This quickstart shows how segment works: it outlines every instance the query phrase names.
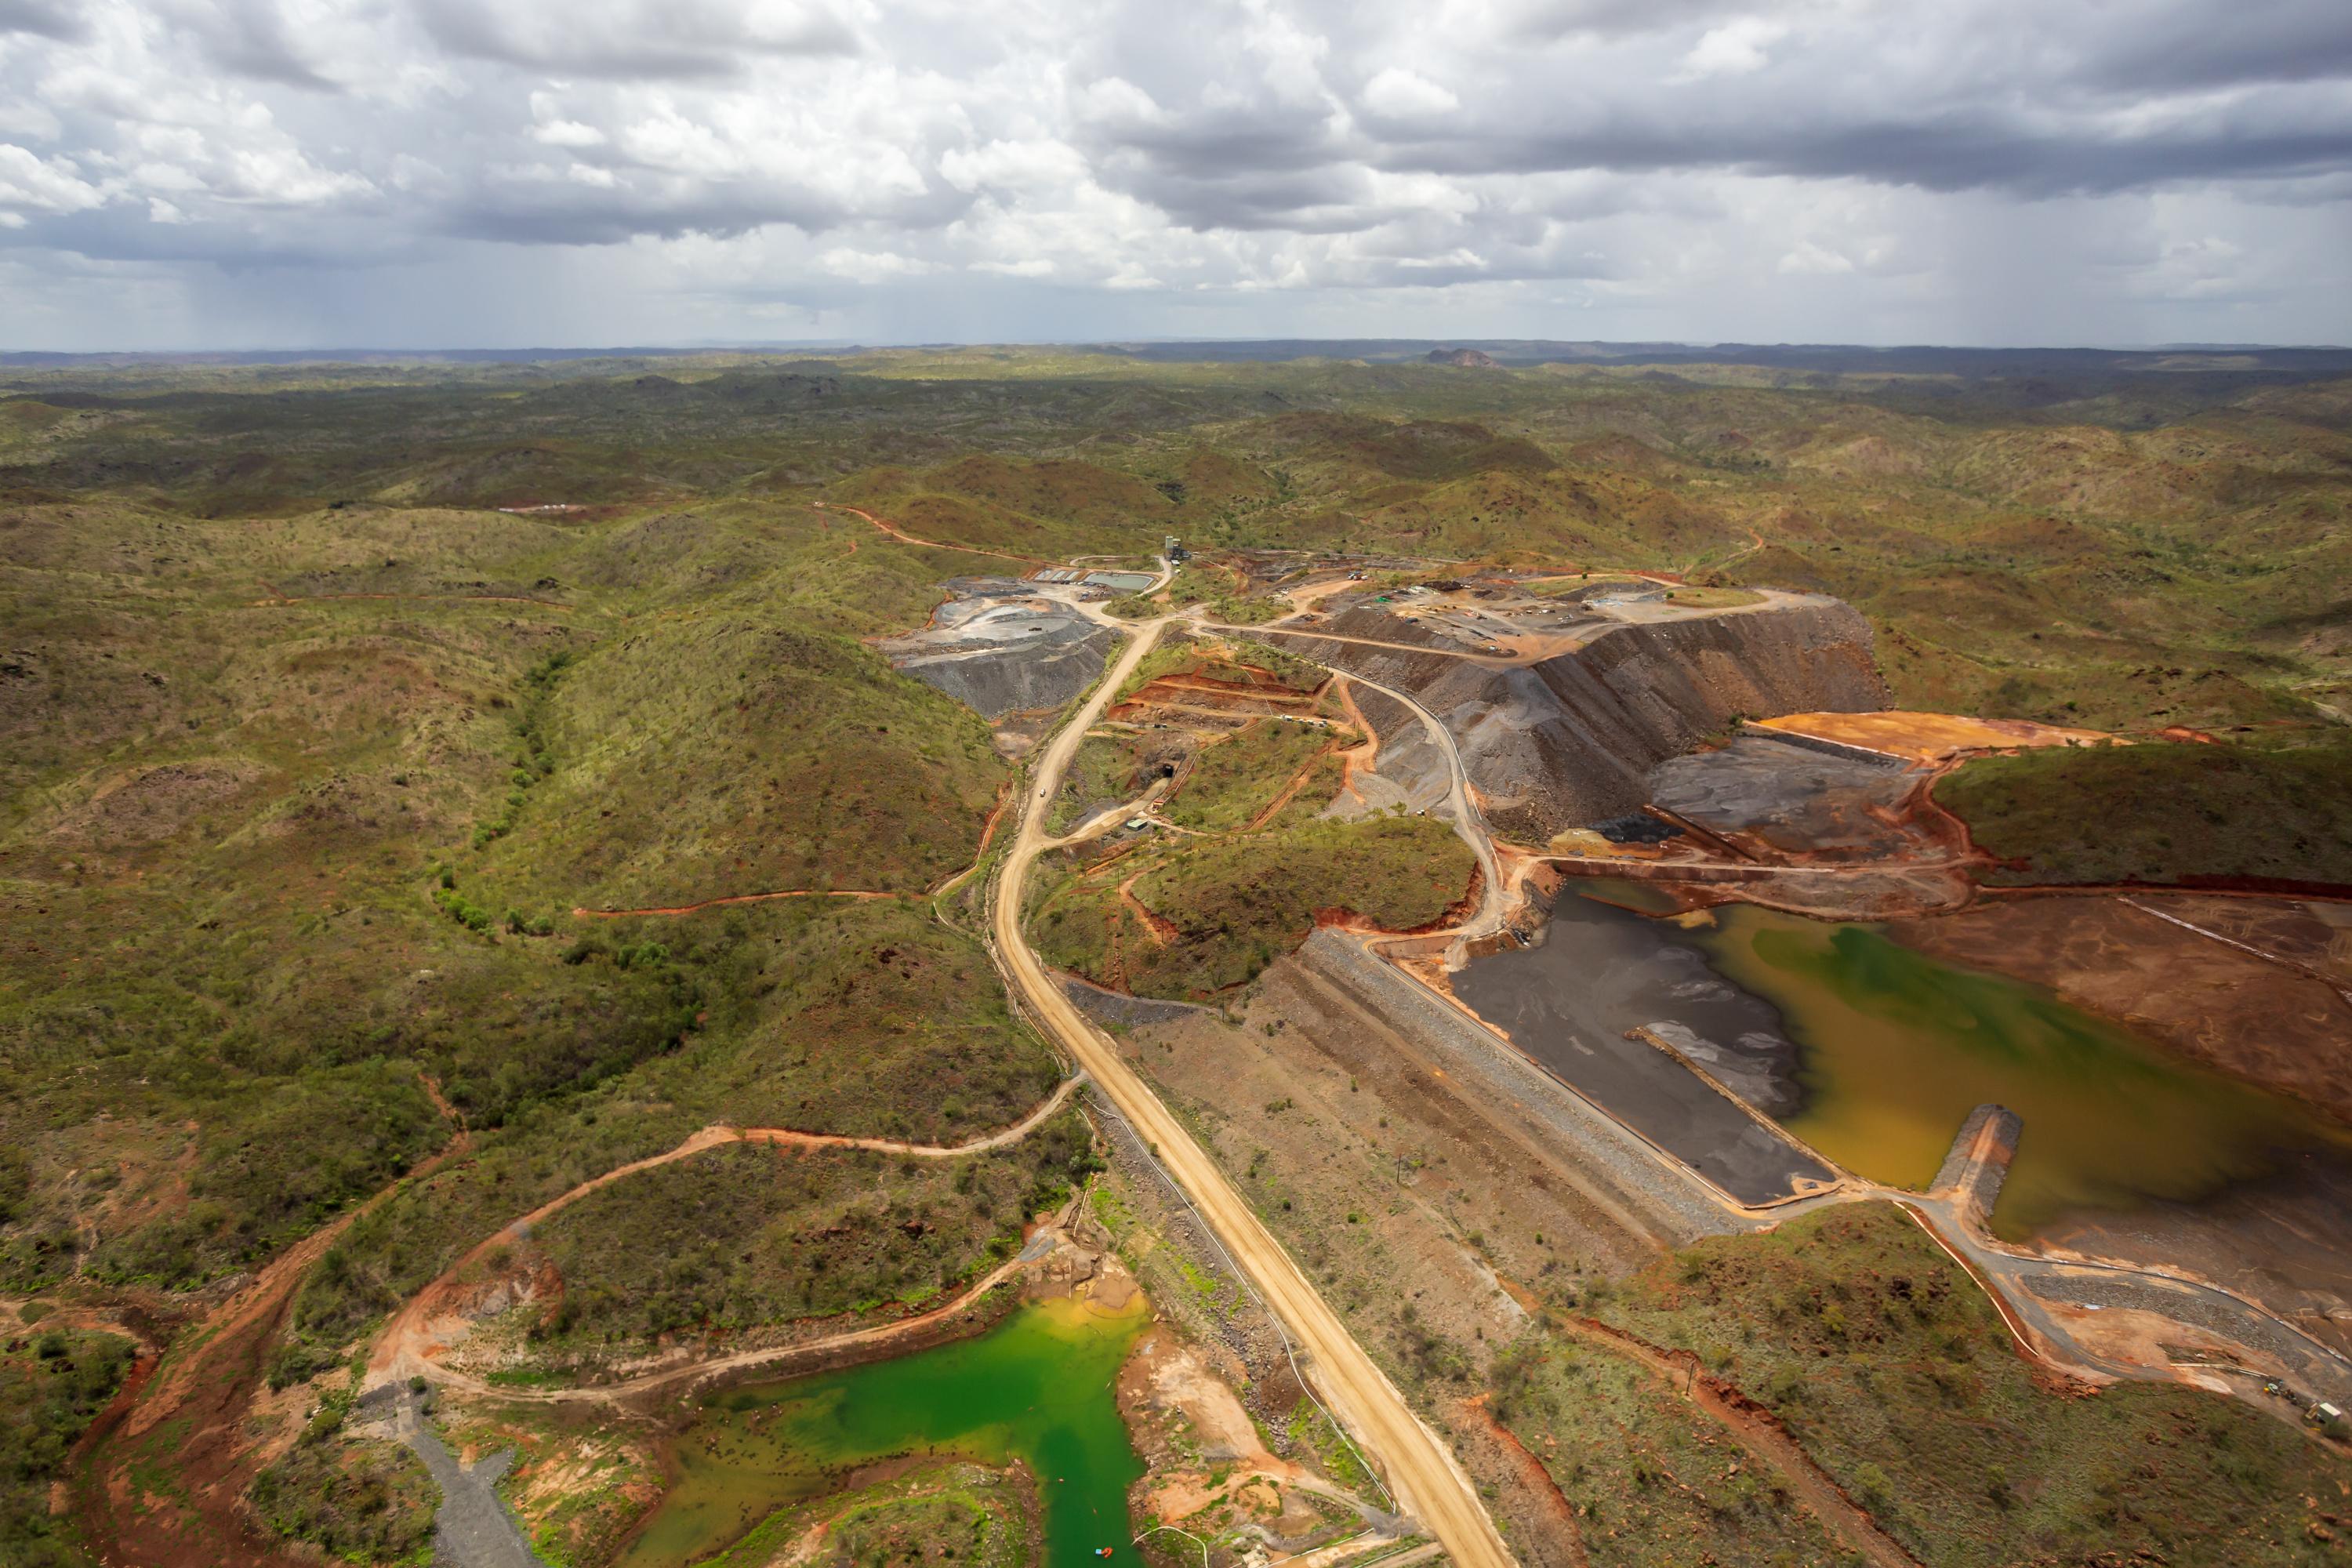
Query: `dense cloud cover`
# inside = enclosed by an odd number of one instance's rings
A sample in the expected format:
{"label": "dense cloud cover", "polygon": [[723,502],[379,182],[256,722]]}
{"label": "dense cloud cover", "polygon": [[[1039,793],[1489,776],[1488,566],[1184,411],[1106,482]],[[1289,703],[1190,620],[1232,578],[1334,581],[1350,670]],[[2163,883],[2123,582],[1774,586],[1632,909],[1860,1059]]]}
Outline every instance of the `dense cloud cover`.
{"label": "dense cloud cover", "polygon": [[0,0],[0,348],[573,343],[730,339],[1381,334],[1979,342],[2352,340],[2352,18],[2342,0],[1851,0],[1748,5],[1710,0],[1006,0],[992,5],[842,0]]}

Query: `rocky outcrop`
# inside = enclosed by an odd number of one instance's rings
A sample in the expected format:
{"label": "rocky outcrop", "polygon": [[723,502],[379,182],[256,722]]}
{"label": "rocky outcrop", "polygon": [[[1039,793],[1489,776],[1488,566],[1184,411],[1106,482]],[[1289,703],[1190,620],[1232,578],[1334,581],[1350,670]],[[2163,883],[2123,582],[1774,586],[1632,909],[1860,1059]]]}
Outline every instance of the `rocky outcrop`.
{"label": "rocky outcrop", "polygon": [[[1869,623],[1850,606],[1828,598],[1809,597],[1771,607],[1705,618],[1619,626],[1576,651],[1520,668],[1499,668],[1462,658],[1331,641],[1297,643],[1302,654],[1412,692],[1453,733],[1491,826],[1509,838],[1542,844],[1558,832],[1638,810],[1648,798],[1649,770],[1740,719],[1801,711],[1864,711],[1887,706],[1888,695],[1874,668]],[[1411,622],[1358,609],[1337,617],[1333,631],[1382,640],[1426,640]]]}

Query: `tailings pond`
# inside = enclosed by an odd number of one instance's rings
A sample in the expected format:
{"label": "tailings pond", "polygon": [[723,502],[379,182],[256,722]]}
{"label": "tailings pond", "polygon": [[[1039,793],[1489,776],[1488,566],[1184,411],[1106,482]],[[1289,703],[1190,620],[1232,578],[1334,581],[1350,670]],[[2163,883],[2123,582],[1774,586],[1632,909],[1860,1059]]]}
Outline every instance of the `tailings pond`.
{"label": "tailings pond", "polygon": [[1053,1568],[1108,1564],[1140,1568],[1125,1503],[1128,1488],[1143,1473],[1116,1405],[1115,1380],[1129,1348],[1150,1318],[1139,1295],[1125,1310],[1108,1314],[1081,1299],[1034,1302],[983,1336],[842,1372],[732,1389],[712,1395],[675,1444],[675,1479],[657,1510],[618,1560],[623,1568],[682,1568],[720,1551],[775,1510],[822,1494],[857,1465],[905,1454],[956,1456],[998,1466],[1017,1459],[1034,1475],[1043,1502],[1046,1563]]}
{"label": "tailings pond", "polygon": [[[1718,1080],[1837,1164],[1872,1180],[1919,1189],[1931,1180],[1957,1130],[1975,1104],[1998,1101],[2022,1116],[2023,1137],[1991,1225],[1997,1235],[2021,1240],[2071,1210],[2132,1208],[2150,1199],[2197,1202],[2316,1150],[2345,1153],[2347,1139],[2293,1102],[2185,1062],[2126,1029],[2077,1010],[2034,986],[1939,963],[1892,941],[1876,926],[1814,921],[1741,904],[1680,920],[1649,918],[1607,900],[1635,900],[1610,884],[1563,889],[1542,944],[1475,960],[1455,978],[1455,992],[1548,1068],[1736,1194],[1742,1189],[1717,1173],[1749,1146],[1723,1143],[1737,1107],[1710,1115],[1696,1109],[1690,1086],[1706,1086],[1664,1053],[1622,1034],[1638,1026],[1670,1040]],[[1773,1171],[1769,1161],[1733,1171],[1752,1185]]]}
{"label": "tailings pond", "polygon": [[1729,984],[1676,929],[1595,899],[1563,891],[1539,944],[1475,960],[1454,977],[1454,992],[1484,1018],[1501,1026],[1529,1058],[1745,1205],[1769,1204],[1834,1178],[1834,1171],[1774,1133],[1666,1050],[1628,1031],[1647,1030],[1760,1111],[1777,1115],[1797,1107],[1796,1046],[1780,1032],[1775,1008]]}

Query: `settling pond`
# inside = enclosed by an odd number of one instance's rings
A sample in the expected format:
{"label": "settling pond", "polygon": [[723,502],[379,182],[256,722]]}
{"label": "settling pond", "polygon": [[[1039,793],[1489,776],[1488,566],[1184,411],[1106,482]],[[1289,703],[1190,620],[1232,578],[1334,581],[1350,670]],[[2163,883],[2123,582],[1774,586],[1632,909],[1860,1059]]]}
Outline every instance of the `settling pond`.
{"label": "settling pond", "polygon": [[2294,1102],[2195,1066],[2126,1029],[2069,1006],[2041,988],[1939,963],[1894,942],[1874,925],[1815,921],[1741,904],[1679,921],[1644,917],[1655,894],[1602,883],[1563,890],[1542,944],[1475,960],[1454,980],[1457,993],[1543,1066],[1737,1194],[1777,1174],[1775,1161],[1750,1157],[1725,1181],[1727,1119],[1689,1110],[1697,1079],[1670,1056],[1622,1032],[1640,1026],[1669,1040],[1736,1094],[1846,1170],[1895,1186],[1925,1187],[1972,1107],[1998,1101],[2022,1116],[2022,1140],[1991,1223],[1997,1236],[2023,1240],[2071,1210],[2130,1208],[2152,1198],[2189,1203],[2272,1173],[2293,1155],[2352,1152],[2351,1142]]}
{"label": "settling pond", "polygon": [[1035,1479],[1042,1500],[1048,1568],[1140,1568],[1127,1510],[1127,1489],[1143,1473],[1116,1405],[1115,1380],[1129,1349],[1150,1318],[1139,1295],[1124,1310],[1109,1314],[1077,1299],[1031,1303],[983,1336],[838,1373],[736,1388],[712,1395],[675,1444],[675,1482],[656,1512],[617,1561],[622,1568],[683,1568],[721,1551],[776,1510],[824,1494],[855,1466],[898,1455],[934,1453],[997,1465],[1018,1459]]}

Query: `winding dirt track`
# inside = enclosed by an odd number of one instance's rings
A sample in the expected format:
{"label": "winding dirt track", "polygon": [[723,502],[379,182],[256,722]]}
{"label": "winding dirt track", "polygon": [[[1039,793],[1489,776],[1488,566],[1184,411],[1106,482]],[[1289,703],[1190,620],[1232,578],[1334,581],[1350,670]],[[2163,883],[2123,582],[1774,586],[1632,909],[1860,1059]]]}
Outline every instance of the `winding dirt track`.
{"label": "winding dirt track", "polygon": [[[184,1332],[160,1363],[145,1355],[125,1387],[78,1445],[72,1500],[98,1561],[113,1568],[278,1568],[299,1557],[282,1543],[264,1539],[251,1531],[240,1500],[254,1470],[242,1429],[278,1332],[307,1271],[349,1226],[404,1185],[467,1152],[471,1135],[457,1126],[447,1144],[371,1198],[289,1246],[191,1333]],[[148,1436],[165,1422],[173,1423],[174,1494],[159,1498],[138,1474],[149,1457]],[[443,1103],[436,1087],[426,1081],[436,1104]]]}
{"label": "winding dirt track", "polygon": [[574,918],[607,920],[638,917],[681,916],[713,908],[784,900],[817,899],[879,900],[918,896],[880,890],[786,889],[721,896],[681,906],[606,910],[575,907],[571,912]]}
{"label": "winding dirt track", "polygon": [[1056,985],[1024,941],[1020,928],[1023,888],[1045,841],[1044,820],[1079,742],[1175,616],[1143,623],[1083,708],[1062,727],[1044,752],[1034,776],[991,911],[993,945],[1009,984],[1034,1016],[1082,1066],[1193,1201],[1203,1218],[1307,1352],[1317,1384],[1353,1434],[1383,1465],[1392,1489],[1460,1568],[1504,1568],[1514,1561],[1486,1513],[1474,1486],[1441,1440],[1421,1421],[1206,1152]]}
{"label": "winding dirt track", "polygon": [[835,503],[818,501],[810,504],[822,510],[837,510],[860,518],[892,538],[907,544],[1012,561],[1033,566],[1053,565],[1056,563],[1034,557],[929,540],[908,534],[897,525],[860,508]]}
{"label": "winding dirt track", "polygon": [[577,1404],[617,1404],[639,1396],[780,1362],[829,1362],[843,1352],[911,1337],[971,1310],[991,1290],[1028,1265],[1025,1254],[1004,1261],[944,1306],[910,1317],[800,1342],[746,1350],[714,1358],[686,1363],[608,1384],[546,1388],[494,1386],[470,1375],[417,1357],[387,1369],[397,1378],[417,1372],[440,1384],[471,1394],[491,1397],[502,1402],[549,1405]]}
{"label": "winding dirt track", "polygon": [[[940,1145],[772,1128],[713,1125],[700,1129],[667,1151],[618,1166],[572,1188],[510,1222],[475,1247],[405,1303],[382,1332],[369,1358],[369,1384],[415,1374],[481,1392],[490,1392],[486,1384],[437,1364],[431,1328],[452,1300],[458,1276],[498,1247],[518,1241],[531,1228],[600,1189],[620,1180],[731,1142],[758,1143],[805,1149],[853,1149],[930,1159],[955,1158],[1002,1148],[1020,1141],[1066,1104],[1083,1076],[1064,1079],[1055,1090],[1018,1121],[961,1145]],[[550,1400],[614,1397],[626,1393],[735,1364],[749,1364],[814,1347],[749,1352],[666,1372],[627,1384],[577,1390],[495,1390],[500,1395]],[[907,1331],[915,1319],[835,1337],[845,1345]],[[1002,1268],[956,1303],[925,1317],[932,1319],[957,1311],[1007,1272]]]}

